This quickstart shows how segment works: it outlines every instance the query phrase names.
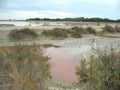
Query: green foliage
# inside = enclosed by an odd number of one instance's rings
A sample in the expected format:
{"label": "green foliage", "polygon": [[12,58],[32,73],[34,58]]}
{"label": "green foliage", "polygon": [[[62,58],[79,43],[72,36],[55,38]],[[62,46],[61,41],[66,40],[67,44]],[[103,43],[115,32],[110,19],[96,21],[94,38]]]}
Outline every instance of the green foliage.
{"label": "green foliage", "polygon": [[38,37],[38,34],[33,30],[26,28],[18,30],[16,29],[9,32],[8,37],[12,40],[19,40],[28,39],[32,39],[30,38],[34,39]]}
{"label": "green foliage", "polygon": [[110,48],[110,49],[107,48],[103,51],[97,50],[98,57],[92,56],[91,57],[89,61],[85,60],[81,60],[79,66],[77,66],[76,71],[76,73],[79,78],[79,84],[84,84],[89,83],[90,86],[92,86],[92,89],[89,88],[85,90],[93,90],[94,87],[94,90],[119,90],[120,88],[120,52],[115,50],[114,48]]}
{"label": "green foliage", "polygon": [[75,18],[57,18],[53,19],[49,18],[33,18],[27,19],[27,21],[32,20],[38,20],[51,21],[84,21],[87,22],[85,21],[90,22],[120,22],[119,18],[118,20],[113,20],[106,18],[99,18],[97,17],[91,18],[77,17]]}
{"label": "green foliage", "polygon": [[[34,45],[35,46],[26,46],[19,45],[11,47],[6,47],[0,48],[0,80],[0,86],[2,86],[3,90],[46,90],[45,83],[45,82],[50,76],[50,65],[48,63],[48,58],[44,57],[43,56],[41,53],[37,52],[38,50],[38,46]],[[4,81],[3,83],[3,79],[4,77]]]}

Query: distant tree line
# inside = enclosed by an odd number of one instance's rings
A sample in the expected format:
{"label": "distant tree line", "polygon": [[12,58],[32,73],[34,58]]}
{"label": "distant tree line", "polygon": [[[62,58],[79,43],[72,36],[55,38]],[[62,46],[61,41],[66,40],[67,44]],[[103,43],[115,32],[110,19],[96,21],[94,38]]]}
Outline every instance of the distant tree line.
{"label": "distant tree line", "polygon": [[78,17],[76,18],[57,18],[53,19],[49,18],[33,18],[25,19],[28,21],[33,20],[37,20],[50,21],[78,21],[91,22],[120,22],[120,19],[114,20],[106,18],[95,18],[97,17],[93,18],[86,18],[82,17]]}

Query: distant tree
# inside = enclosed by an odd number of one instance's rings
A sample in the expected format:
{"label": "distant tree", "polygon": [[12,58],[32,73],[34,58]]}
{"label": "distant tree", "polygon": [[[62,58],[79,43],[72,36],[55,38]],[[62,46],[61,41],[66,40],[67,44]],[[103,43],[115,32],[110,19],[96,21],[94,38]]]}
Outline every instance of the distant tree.
{"label": "distant tree", "polygon": [[89,18],[80,17],[72,18],[69,17],[65,18],[58,18],[54,19],[48,18],[34,18],[26,19],[27,21],[30,20],[39,20],[52,21],[78,21],[91,22],[120,22],[120,19],[114,20],[113,20],[106,18],[97,18],[99,17]]}

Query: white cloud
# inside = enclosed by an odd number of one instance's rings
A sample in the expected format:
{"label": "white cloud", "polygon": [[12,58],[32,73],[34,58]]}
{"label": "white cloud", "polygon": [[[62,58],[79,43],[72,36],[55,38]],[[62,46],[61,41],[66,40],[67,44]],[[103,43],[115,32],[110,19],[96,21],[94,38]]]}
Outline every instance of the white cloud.
{"label": "white cloud", "polygon": [[112,17],[112,18],[116,17],[120,18],[119,7],[119,0],[4,0],[4,4],[1,5],[1,2],[0,5],[0,19],[7,19],[11,18],[22,19],[38,17],[46,17],[55,18],[72,17],[79,17],[84,16],[89,17],[93,16],[106,17]]}
{"label": "white cloud", "polygon": [[119,2],[119,0],[103,0],[101,1],[107,4],[118,4]]}
{"label": "white cloud", "polygon": [[38,17],[43,18],[47,17],[50,18],[58,18],[71,17],[73,16],[73,14],[64,12],[56,11],[14,11],[7,13],[8,12],[4,12],[0,14],[0,19],[22,19],[33,18]]}
{"label": "white cloud", "polygon": [[[48,0],[45,2],[50,2],[55,4],[58,3],[56,4],[60,3],[58,4],[64,4],[62,5],[67,4],[78,3],[83,2],[96,3],[105,3],[110,4],[108,3],[114,4],[119,2],[119,0]],[[38,0],[38,2],[40,1],[42,0]]]}
{"label": "white cloud", "polygon": [[37,12],[29,11],[13,11],[11,12],[7,13],[9,12],[4,12],[0,14],[0,19],[24,19],[28,18],[33,17],[43,16],[45,14],[38,14]]}
{"label": "white cloud", "polygon": [[68,17],[73,16],[73,14],[65,12],[59,11],[43,11],[43,13],[48,13],[46,14],[52,15],[58,17]]}
{"label": "white cloud", "polygon": [[94,3],[98,3],[111,4],[115,4],[119,3],[119,0],[80,0],[78,1],[85,2]]}

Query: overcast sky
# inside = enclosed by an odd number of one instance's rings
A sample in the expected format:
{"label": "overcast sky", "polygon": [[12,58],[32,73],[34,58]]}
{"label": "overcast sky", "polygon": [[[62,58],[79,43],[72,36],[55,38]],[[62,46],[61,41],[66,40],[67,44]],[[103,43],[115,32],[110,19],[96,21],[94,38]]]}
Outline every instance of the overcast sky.
{"label": "overcast sky", "polygon": [[0,19],[23,19],[39,17],[42,18],[57,18],[74,17],[98,17],[105,18],[116,19],[120,19],[120,0],[0,0]]}

